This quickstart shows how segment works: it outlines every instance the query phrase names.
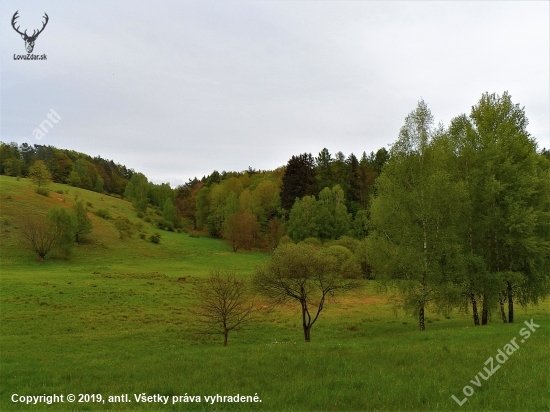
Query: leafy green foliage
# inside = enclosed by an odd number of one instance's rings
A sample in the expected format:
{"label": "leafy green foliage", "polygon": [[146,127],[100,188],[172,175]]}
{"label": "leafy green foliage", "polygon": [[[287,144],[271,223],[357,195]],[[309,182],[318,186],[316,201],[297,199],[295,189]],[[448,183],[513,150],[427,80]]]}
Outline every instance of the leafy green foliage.
{"label": "leafy green foliage", "polygon": [[134,226],[128,218],[123,216],[119,216],[114,219],[114,224],[118,232],[121,239],[130,238],[134,233]]}
{"label": "leafy green foliage", "polygon": [[134,173],[130,179],[127,185],[124,193],[124,197],[131,200],[134,208],[138,211],[142,212],[146,212],[148,201],[148,193],[149,187],[147,179],[143,174],[139,173]]}
{"label": "leafy green foliage", "polygon": [[87,234],[91,233],[93,227],[91,219],[88,217],[86,207],[84,206],[84,202],[81,200],[77,201],[73,207],[73,211],[75,215],[77,223],[77,228],[75,236],[75,239],[78,243],[79,237]]}
{"label": "leafy green foliage", "polygon": [[486,93],[472,109],[470,116],[461,115],[452,120],[449,132],[453,150],[457,153],[458,173],[468,193],[469,202],[464,204],[463,220],[460,231],[469,266],[476,269],[465,271],[461,284],[465,295],[472,298],[477,296],[483,298],[483,320],[486,324],[490,305],[504,296],[509,305],[509,322],[513,321],[513,300],[518,301],[522,304],[535,303],[549,292],[548,258],[550,249],[550,164],[547,159],[536,152],[536,143],[527,131],[528,121],[523,108],[513,102],[506,91],[502,96]]}
{"label": "leafy green foliage", "polygon": [[155,233],[151,235],[150,235],[149,239],[152,243],[157,244],[159,244],[161,239],[161,235],[159,233]]}
{"label": "leafy green foliage", "polygon": [[327,298],[356,287],[356,282],[345,278],[353,278],[357,271],[349,250],[341,246],[333,246],[327,249],[318,249],[311,245],[287,243],[279,246],[273,253],[271,259],[264,265],[256,270],[254,277],[254,283],[258,291],[263,294],[275,304],[290,302],[298,303],[301,307],[302,323],[305,341],[310,343],[311,335],[311,329],[319,317]]}
{"label": "leafy green foliage", "polygon": [[459,264],[460,248],[456,232],[456,223],[460,217],[456,205],[460,205],[465,197],[460,185],[456,183],[446,169],[451,158],[442,141],[442,132],[433,128],[433,118],[426,104],[420,100],[416,109],[408,115],[397,141],[392,147],[390,159],[377,181],[377,196],[372,202],[371,215],[374,232],[370,237],[371,263],[377,275],[383,275],[396,282],[405,309],[418,316],[420,330],[424,330],[424,309],[430,302],[436,304],[443,301],[442,293],[450,285],[447,278]]}
{"label": "leafy green foliage", "polygon": [[70,257],[75,242],[77,230],[77,216],[71,211],[61,207],[53,207],[47,214],[47,219],[52,230],[55,236],[55,249],[61,256],[66,258]]}
{"label": "leafy green foliage", "polygon": [[109,211],[105,209],[98,209],[94,214],[103,219],[107,220],[111,220],[112,218],[112,217]]}
{"label": "leafy green foliage", "polygon": [[164,204],[163,213],[163,219],[168,222],[174,227],[177,223],[177,219],[176,210],[172,200],[169,198],[167,198]]}
{"label": "leafy green foliage", "polygon": [[51,175],[47,168],[43,160],[37,160],[29,169],[29,176],[33,183],[39,188],[48,185],[51,181]]}

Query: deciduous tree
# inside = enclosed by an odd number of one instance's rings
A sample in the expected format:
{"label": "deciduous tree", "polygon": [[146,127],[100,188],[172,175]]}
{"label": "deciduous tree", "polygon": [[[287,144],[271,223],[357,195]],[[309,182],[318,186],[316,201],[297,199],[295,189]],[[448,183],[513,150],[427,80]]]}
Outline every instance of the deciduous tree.
{"label": "deciduous tree", "polygon": [[55,235],[56,240],[55,243],[55,249],[64,257],[69,257],[72,251],[72,249],[75,243],[76,235],[78,228],[76,215],[66,208],[60,207],[55,207],[50,209],[47,215],[47,218]]}
{"label": "deciduous tree", "polygon": [[224,336],[223,346],[227,346],[229,333],[243,329],[251,321],[254,310],[254,304],[249,286],[245,280],[237,279],[235,272],[215,270],[211,272],[210,277],[197,285],[195,292],[198,302],[196,306],[191,312],[195,317],[196,332],[206,334],[220,334]]}
{"label": "deciduous tree", "polygon": [[271,259],[255,272],[254,283],[257,290],[270,299],[273,303],[278,304],[293,301],[298,302],[301,308],[302,323],[305,342],[311,342],[311,330],[324,307],[327,298],[356,287],[357,283],[352,279],[356,274],[357,267],[347,259],[351,253],[338,253],[342,250],[328,251],[324,249],[318,250],[313,245],[286,243],[278,247],[273,253]]}
{"label": "deciduous tree", "polygon": [[73,207],[73,211],[75,215],[77,224],[77,228],[75,234],[75,239],[77,243],[79,241],[79,237],[86,234],[91,233],[93,227],[91,219],[88,217],[86,208],[82,200],[77,201]]}
{"label": "deciduous tree", "polygon": [[[473,299],[479,296],[483,299],[482,324],[487,324],[488,312],[494,303],[508,301],[508,322],[514,322],[514,301],[524,304],[535,303],[549,293],[549,278],[548,265],[550,253],[550,162],[536,151],[536,142],[527,131],[528,120],[522,107],[513,103],[509,94],[505,92],[502,96],[486,93],[472,109],[470,116],[461,115],[452,120],[449,135],[457,156],[461,177],[467,190],[469,199],[468,208],[464,216],[461,235],[470,260],[482,262],[474,273],[470,272],[465,285]],[[480,282],[476,277],[485,278]]]}
{"label": "deciduous tree", "polygon": [[51,181],[51,175],[45,164],[43,160],[36,160],[33,164],[29,169],[29,176],[34,184],[39,188],[48,185]]}
{"label": "deciduous tree", "polygon": [[44,261],[45,257],[52,251],[56,243],[56,235],[50,223],[45,216],[26,216],[21,226],[22,246],[38,254],[39,261]]}
{"label": "deciduous tree", "polygon": [[463,194],[446,171],[446,164],[450,155],[441,141],[442,132],[433,128],[433,116],[424,101],[420,101],[416,109],[407,116],[396,143],[392,146],[390,158],[377,180],[377,196],[371,204],[371,217],[374,230],[369,239],[367,250],[371,255],[370,261],[377,274],[396,282],[404,306],[418,317],[420,331],[425,329],[424,314],[428,303],[444,304],[445,288],[450,286],[450,276],[460,258],[460,246],[455,232],[457,215],[455,205],[460,204]]}

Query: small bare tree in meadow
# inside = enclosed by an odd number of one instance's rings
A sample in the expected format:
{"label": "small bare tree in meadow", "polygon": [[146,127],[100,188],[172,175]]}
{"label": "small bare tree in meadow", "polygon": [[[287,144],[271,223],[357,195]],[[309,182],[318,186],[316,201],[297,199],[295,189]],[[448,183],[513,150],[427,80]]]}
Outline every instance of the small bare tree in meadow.
{"label": "small bare tree in meadow", "polygon": [[227,346],[229,332],[241,330],[252,320],[252,315],[255,310],[254,304],[248,284],[243,280],[237,279],[234,272],[228,271],[223,273],[218,269],[211,272],[210,277],[198,285],[196,291],[196,296],[198,300],[198,305],[190,312],[195,316],[196,328],[196,332],[204,334],[220,334],[224,336],[223,346]]}
{"label": "small bare tree in meadow", "polygon": [[57,236],[55,230],[45,216],[35,217],[27,216],[24,221],[21,228],[21,234],[23,239],[22,243],[24,247],[37,253],[40,261],[44,261],[44,259],[49,252],[55,248],[57,241]]}

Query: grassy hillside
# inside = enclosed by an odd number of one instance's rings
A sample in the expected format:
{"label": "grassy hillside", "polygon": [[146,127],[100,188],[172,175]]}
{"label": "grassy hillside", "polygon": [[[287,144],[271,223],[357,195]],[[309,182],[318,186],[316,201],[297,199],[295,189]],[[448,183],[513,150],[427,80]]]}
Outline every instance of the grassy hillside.
{"label": "grassy hillside", "polygon": [[[189,275],[201,276],[206,274],[214,267],[230,268],[240,272],[249,272],[257,262],[266,257],[260,254],[246,253],[235,254],[225,243],[205,237],[193,238],[186,234],[158,230],[153,224],[159,217],[149,208],[147,215],[152,223],[138,218],[134,209],[128,201],[61,184],[50,184],[50,197],[37,194],[28,179],[17,179],[0,175],[1,228],[2,265],[8,264],[23,268],[29,265],[35,270],[50,270],[51,264],[58,268],[68,268],[85,273],[91,271],[163,271],[179,277]],[[26,217],[37,214],[46,214],[50,207],[58,206],[71,208],[77,199],[85,202],[93,223],[93,232],[85,237],[85,242],[76,246],[70,261],[47,259],[43,265],[36,265],[33,252],[21,248],[18,244],[18,228]],[[114,223],[115,219],[120,216],[128,218],[133,225],[134,234],[121,240]],[[159,245],[140,238],[139,233],[145,234],[147,240],[152,233],[160,233],[162,237]],[[107,210],[113,219],[107,221],[93,214],[100,209]]]}
{"label": "grassy hillside", "polygon": [[[550,302],[524,310],[518,307],[514,324],[500,324],[496,312],[488,326],[474,328],[468,314],[454,313],[448,317],[427,313],[427,331],[419,333],[415,319],[395,314],[375,282],[364,282],[362,288],[348,295],[331,300],[313,328],[311,344],[303,343],[298,306],[291,305],[259,315],[250,329],[229,335],[229,346],[223,349],[221,336],[204,337],[191,334],[194,286],[215,267],[235,269],[242,277],[252,272],[256,264],[269,257],[264,253],[234,252],[222,241],[163,231],[160,245],[141,239],[139,233],[149,235],[159,230],[138,216],[127,201],[61,185],[52,185],[50,198],[35,194],[28,180],[0,176],[1,269],[0,278],[0,411],[13,410],[327,410],[550,410],[549,383]],[[72,207],[77,196],[90,204],[89,212],[105,208],[113,217],[126,216],[135,226],[133,237],[121,239],[112,221],[90,214],[95,228],[85,243],[76,247],[70,260],[48,259],[40,264],[33,253],[20,247],[17,237],[21,221],[29,214],[44,213],[52,206]],[[486,362],[515,337],[520,348],[486,381],[480,378],[481,388],[470,382],[485,366]],[[64,402],[30,405],[11,401],[14,395],[64,395]],[[258,395],[262,402],[206,402],[205,396]],[[136,402],[135,394],[170,396],[167,404]],[[541,326],[520,344],[520,331],[531,318]],[[464,399],[463,388],[468,384],[475,391],[461,407],[450,396]],[[102,394],[100,402],[79,402],[78,394]],[[201,402],[184,402],[184,396],[201,396]],[[68,393],[77,395],[76,403],[67,402]]]}

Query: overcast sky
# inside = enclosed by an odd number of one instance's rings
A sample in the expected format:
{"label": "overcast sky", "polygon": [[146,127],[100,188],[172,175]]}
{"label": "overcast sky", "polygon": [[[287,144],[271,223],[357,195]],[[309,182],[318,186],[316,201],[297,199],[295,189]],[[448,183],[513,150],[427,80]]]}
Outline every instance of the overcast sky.
{"label": "overcast sky", "polygon": [[[292,155],[309,152],[315,155],[324,147],[345,154],[375,151],[394,142],[407,115],[423,97],[437,121],[447,125],[452,117],[469,112],[484,92],[510,93],[514,102],[524,106],[530,123],[528,129],[542,147],[550,147],[549,1],[404,1],[302,1],[21,1],[1,0],[0,9],[1,140],[56,146],[110,159],[141,172],[154,182],[170,182],[173,186],[218,170],[272,169],[285,164]],[[14,54],[26,55],[24,42],[9,24],[16,10],[20,11],[17,25],[30,33],[42,26],[44,11],[49,15],[49,23],[37,39],[33,54],[47,54],[47,61],[14,61]],[[38,141],[33,135],[52,108],[62,118]]]}

